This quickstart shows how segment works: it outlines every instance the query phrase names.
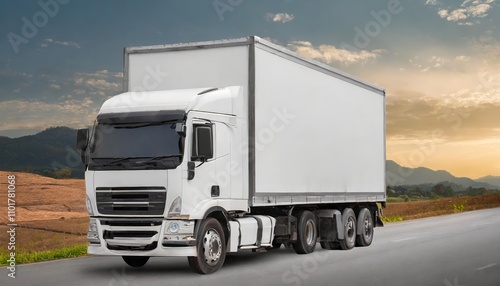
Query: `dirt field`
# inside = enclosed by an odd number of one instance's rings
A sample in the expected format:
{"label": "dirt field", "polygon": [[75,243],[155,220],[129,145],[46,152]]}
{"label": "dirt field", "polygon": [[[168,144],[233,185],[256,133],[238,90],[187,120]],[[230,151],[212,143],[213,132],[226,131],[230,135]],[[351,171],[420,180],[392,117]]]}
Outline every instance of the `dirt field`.
{"label": "dirt field", "polygon": [[88,217],[85,205],[85,193],[84,180],[80,179],[55,179],[29,173],[9,172],[0,171],[0,210],[0,222],[5,224],[7,221],[7,192],[8,182],[7,177],[10,175],[16,175],[16,180],[15,184],[16,190],[16,219],[17,223],[30,221],[67,219]]}
{"label": "dirt field", "polygon": [[455,213],[462,211],[469,211],[488,208],[500,207],[500,194],[493,195],[488,195],[468,197],[443,198],[435,200],[408,202],[387,203],[387,207],[383,211],[383,215],[387,217],[400,216],[405,220],[421,218]]}
{"label": "dirt field", "polygon": [[[18,225],[16,229],[16,244],[18,253],[49,250],[86,243],[86,233],[89,219],[85,205],[85,194],[84,179],[70,179],[60,180],[27,173],[13,172],[0,172],[0,224],[0,241],[5,242],[7,238],[7,225],[8,213],[7,208],[8,204],[7,199],[8,175],[16,175],[15,190],[16,214],[15,218]],[[1,245],[0,252],[6,252],[6,245]],[[55,231],[39,230],[47,229]]]}

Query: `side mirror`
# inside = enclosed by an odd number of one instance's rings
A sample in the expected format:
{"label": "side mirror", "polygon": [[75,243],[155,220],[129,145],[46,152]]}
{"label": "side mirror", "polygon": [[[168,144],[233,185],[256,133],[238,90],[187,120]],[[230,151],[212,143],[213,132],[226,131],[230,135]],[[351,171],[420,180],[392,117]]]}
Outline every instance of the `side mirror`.
{"label": "side mirror", "polygon": [[205,161],[209,159],[213,158],[213,144],[212,127],[209,125],[199,125],[194,127],[193,141],[192,156],[192,161],[198,160]]}
{"label": "side mirror", "polygon": [[77,132],[76,146],[76,150],[80,152],[81,159],[83,164],[87,165],[87,159],[86,150],[88,146],[89,135],[89,131],[88,128],[84,128],[86,129],[78,129]]}
{"label": "side mirror", "polygon": [[186,131],[186,127],[184,123],[176,123],[175,130],[180,136],[185,136]]}

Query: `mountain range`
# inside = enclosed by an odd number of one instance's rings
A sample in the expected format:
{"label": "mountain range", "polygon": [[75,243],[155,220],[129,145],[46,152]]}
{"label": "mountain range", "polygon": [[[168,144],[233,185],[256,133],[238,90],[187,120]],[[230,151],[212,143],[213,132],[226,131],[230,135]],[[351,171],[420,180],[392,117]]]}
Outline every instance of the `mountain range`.
{"label": "mountain range", "polygon": [[493,176],[489,175],[489,176],[482,177],[474,180],[477,182],[481,182],[496,186],[496,187],[500,187],[500,176]]}
{"label": "mountain range", "polygon": [[52,127],[36,134],[17,138],[11,138],[0,135],[0,170],[7,171],[19,171],[35,173],[47,176],[54,177],[56,171],[63,168],[71,169],[71,177],[83,177],[83,166],[75,150],[76,130],[65,127]]}
{"label": "mountain range", "polygon": [[488,176],[474,180],[466,177],[457,177],[444,170],[433,170],[423,167],[412,168],[404,167],[391,160],[386,160],[386,181],[387,185],[428,185],[442,183],[446,185],[450,185],[456,189],[464,189],[469,187],[476,188],[496,189],[500,189],[500,177]]}

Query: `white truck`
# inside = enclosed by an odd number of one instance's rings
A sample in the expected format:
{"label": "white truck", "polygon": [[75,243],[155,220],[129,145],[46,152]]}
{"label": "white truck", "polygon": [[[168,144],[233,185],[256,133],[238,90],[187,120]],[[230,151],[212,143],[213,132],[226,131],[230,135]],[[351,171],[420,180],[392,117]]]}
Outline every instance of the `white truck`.
{"label": "white truck", "polygon": [[186,256],[193,270],[202,274],[212,273],[220,269],[227,253],[248,250],[260,251],[283,245],[292,247],[299,255],[314,252],[317,242],[325,249],[352,249],[355,245],[366,246],[371,245],[375,226],[381,226],[380,207],[385,203],[385,91],[326,65],[303,57],[263,39],[254,36],[239,39],[194,43],[124,48],[124,92],[109,99],[103,104],[92,128],[78,130],[77,145],[85,165],[86,203],[90,218],[88,234],[88,254],[121,256],[128,265],[141,268],[152,256]]}

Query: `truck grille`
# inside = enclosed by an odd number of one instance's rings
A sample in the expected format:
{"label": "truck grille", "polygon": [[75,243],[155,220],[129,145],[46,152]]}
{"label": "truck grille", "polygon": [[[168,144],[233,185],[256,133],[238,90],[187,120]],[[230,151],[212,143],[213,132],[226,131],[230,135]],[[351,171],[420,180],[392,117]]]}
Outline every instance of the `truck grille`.
{"label": "truck grille", "polygon": [[98,212],[102,214],[115,215],[161,215],[164,213],[166,198],[166,189],[163,187],[117,187],[113,188],[103,187],[98,187],[96,190],[96,199]]}

